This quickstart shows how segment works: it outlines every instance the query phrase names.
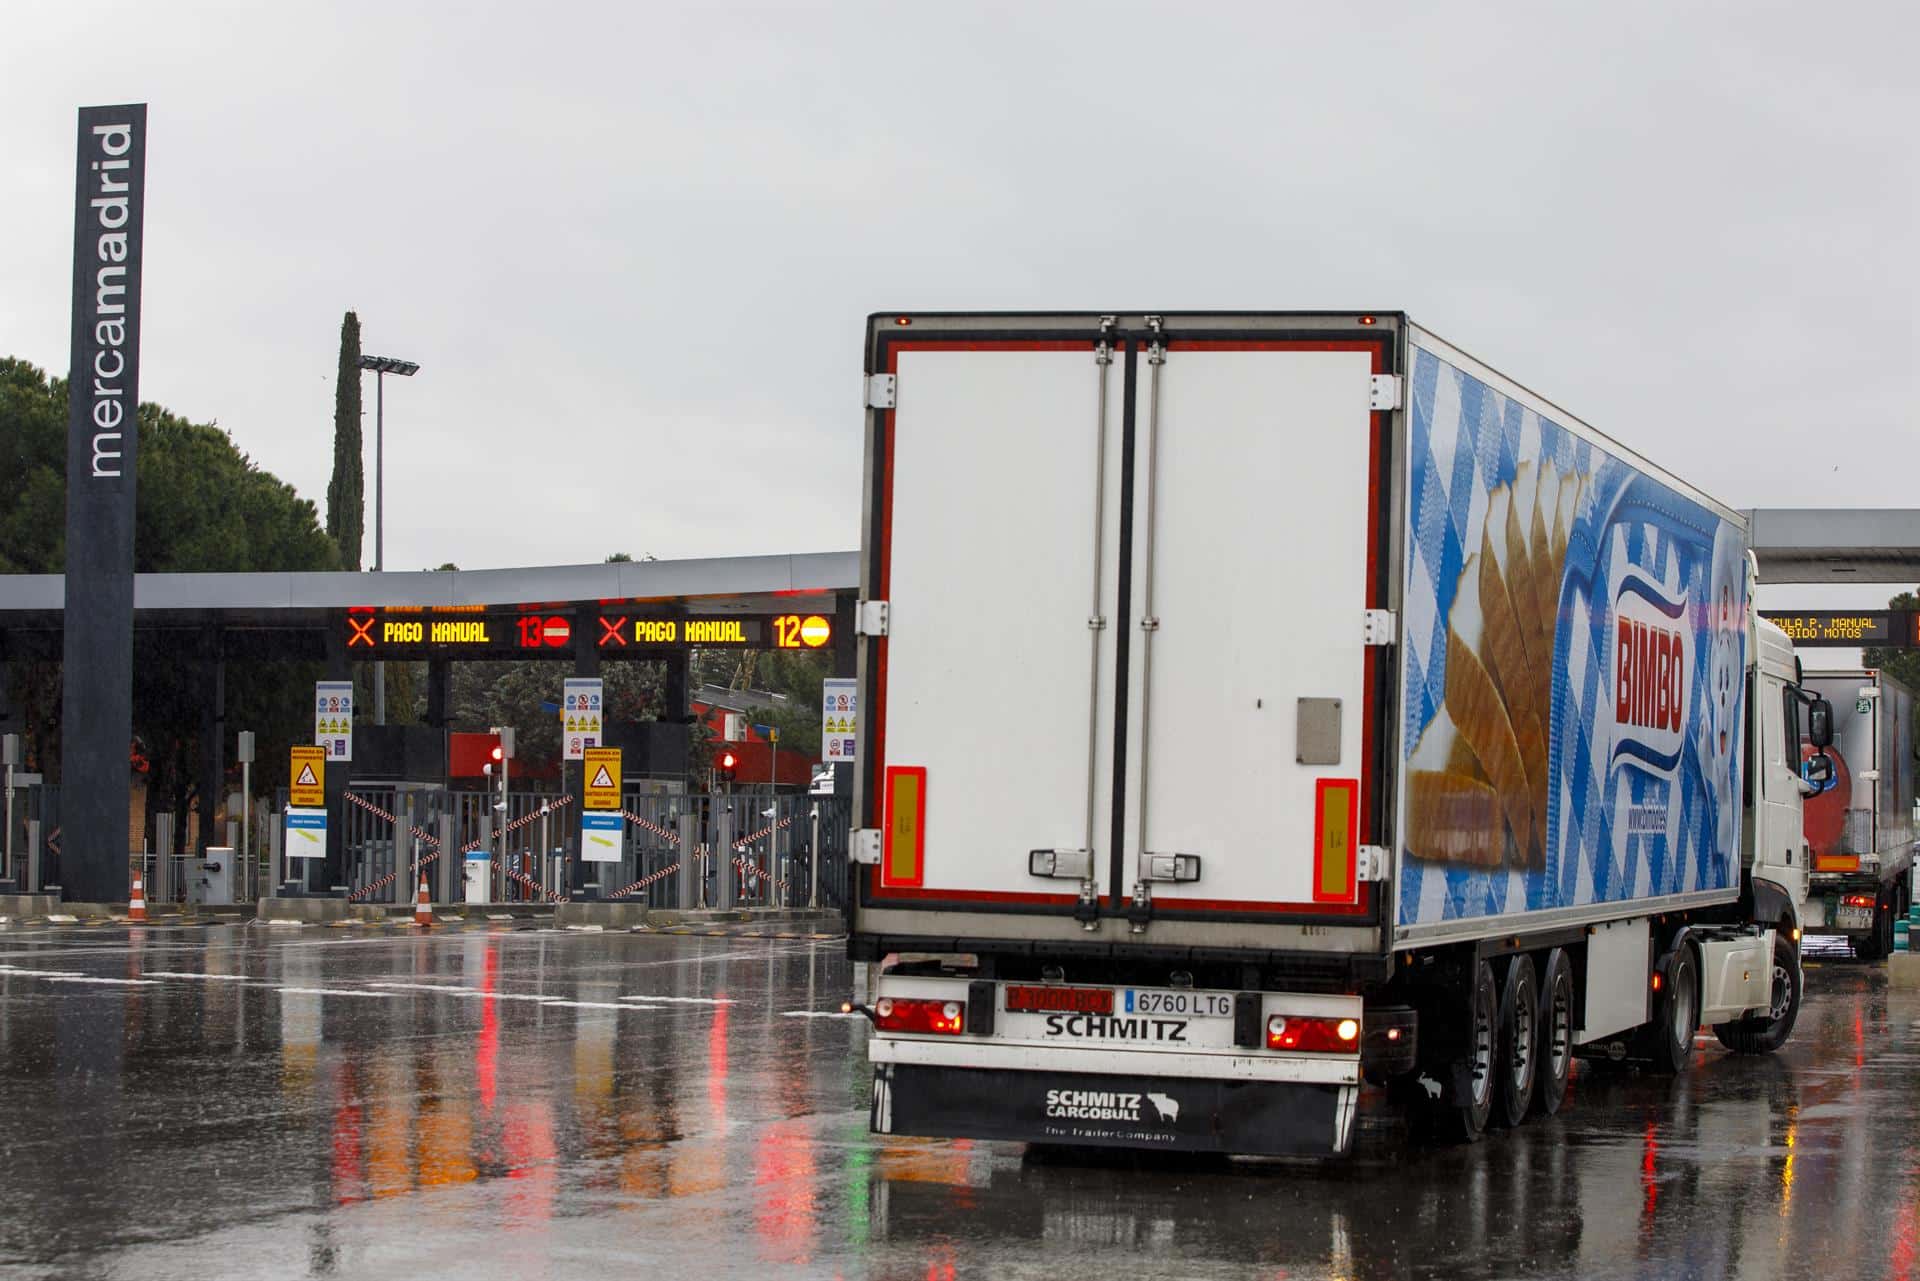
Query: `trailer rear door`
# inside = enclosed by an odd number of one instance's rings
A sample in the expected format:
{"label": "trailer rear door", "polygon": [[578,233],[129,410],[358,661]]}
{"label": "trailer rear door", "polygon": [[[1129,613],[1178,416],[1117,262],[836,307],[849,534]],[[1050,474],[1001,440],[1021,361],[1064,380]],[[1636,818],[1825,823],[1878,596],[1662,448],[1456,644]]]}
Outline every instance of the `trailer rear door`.
{"label": "trailer rear door", "polygon": [[[1140,368],[1132,565],[1137,658],[1129,668],[1136,731],[1128,776],[1131,817],[1124,869],[1128,889],[1144,879],[1158,915],[1190,912],[1345,914],[1361,909],[1358,859],[1373,798],[1372,666],[1363,626],[1378,571],[1378,449],[1371,398],[1380,350],[1358,342],[1183,341],[1175,337]],[[1198,856],[1198,879],[1165,882],[1177,853]]]}
{"label": "trailer rear door", "polygon": [[876,898],[899,903],[986,903],[1048,911],[1077,902],[1086,883],[1102,877],[1032,876],[1032,850],[1060,851],[1062,871],[1107,845],[1114,629],[1088,623],[1111,614],[1119,519],[1109,486],[1121,445],[1118,360],[1091,339],[902,342],[890,347],[886,364],[898,387],[875,443],[878,530],[868,541],[879,592],[889,605],[888,635],[872,650],[868,782],[885,816],[886,851],[871,888]]}
{"label": "trailer rear door", "polygon": [[1187,332],[1134,317],[1102,331],[1096,317],[1056,326],[1008,318],[872,334],[872,371],[893,384],[872,390],[864,593],[888,604],[887,632],[864,643],[861,822],[882,831],[881,863],[862,878],[861,902],[880,908],[1119,916],[1150,900],[1153,919],[1363,921],[1373,918],[1361,847],[1380,841],[1375,763],[1388,651],[1366,644],[1366,610],[1386,605],[1389,405],[1373,404],[1394,349],[1389,334],[1332,333],[1281,317]]}

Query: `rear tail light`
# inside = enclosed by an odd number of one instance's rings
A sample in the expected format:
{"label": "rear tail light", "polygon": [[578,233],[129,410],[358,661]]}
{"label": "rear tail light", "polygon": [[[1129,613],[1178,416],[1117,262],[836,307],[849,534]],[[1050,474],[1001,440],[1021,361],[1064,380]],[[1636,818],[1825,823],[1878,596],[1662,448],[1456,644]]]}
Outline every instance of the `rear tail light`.
{"label": "rear tail light", "polygon": [[1348,1018],[1272,1015],[1267,1022],[1267,1046],[1271,1049],[1321,1053],[1353,1053],[1358,1052],[1360,1029],[1357,1019]]}
{"label": "rear tail light", "polygon": [[1875,896],[1862,894],[1850,894],[1845,896],[1843,900],[1844,904],[1851,907],[1866,908],[1872,908],[1876,906]]}
{"label": "rear tail light", "polygon": [[965,1009],[961,1002],[910,998],[881,997],[873,1006],[876,1027],[886,1031],[959,1034],[964,1030]]}

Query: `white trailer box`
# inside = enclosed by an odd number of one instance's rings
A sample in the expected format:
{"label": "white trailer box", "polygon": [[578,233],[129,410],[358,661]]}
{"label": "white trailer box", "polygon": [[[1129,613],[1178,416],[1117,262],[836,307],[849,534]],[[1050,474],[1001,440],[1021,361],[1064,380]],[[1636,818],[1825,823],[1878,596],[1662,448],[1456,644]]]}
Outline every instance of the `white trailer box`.
{"label": "white trailer box", "polygon": [[[1466,957],[1474,974],[1487,940],[1531,934],[1538,945],[1507,949],[1546,965],[1555,945],[1580,964],[1583,927],[1670,912],[1735,912],[1742,899],[1743,751],[1755,630],[1744,518],[1396,314],[876,316],[870,324],[857,822],[871,863],[857,879],[852,951],[864,960],[921,952],[966,959],[972,994],[955,986],[960,959],[902,982],[955,993],[994,1042],[880,1023],[878,1125],[895,1130],[1057,1138],[1043,1090],[985,1123],[951,1101],[1015,1094],[1054,1064],[1080,1093],[1100,1093],[1098,1074],[1288,1084],[1290,1091],[1196,1094],[1176,1122],[1130,1120],[1113,1142],[1218,1147],[1245,1152],[1344,1147],[1363,1046],[1316,1053],[1261,1039],[1274,1019],[1358,1015],[1386,1076],[1407,1066],[1418,1000],[1397,965]],[[1125,1014],[1140,1000],[1190,1016],[1177,1063]],[[1111,1016],[1023,990],[1064,977],[1111,990]],[[1646,965],[1595,1005],[1648,1014]],[[1158,998],[1213,983],[1241,1001]],[[1774,790],[1799,801],[1783,747]]]}

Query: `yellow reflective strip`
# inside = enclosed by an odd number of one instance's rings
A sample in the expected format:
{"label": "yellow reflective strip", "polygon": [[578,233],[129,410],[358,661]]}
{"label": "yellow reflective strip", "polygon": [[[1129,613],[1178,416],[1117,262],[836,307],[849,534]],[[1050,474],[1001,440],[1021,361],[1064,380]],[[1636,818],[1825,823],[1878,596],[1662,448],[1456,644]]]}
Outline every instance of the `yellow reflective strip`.
{"label": "yellow reflective strip", "polygon": [[921,778],[919,774],[903,772],[892,775],[889,803],[890,844],[888,878],[899,883],[917,880],[919,868],[921,809]]}
{"label": "yellow reflective strip", "polygon": [[1348,788],[1328,786],[1320,789],[1320,846],[1318,860],[1318,893],[1321,898],[1343,898],[1347,896],[1351,866],[1351,808],[1354,792]]}

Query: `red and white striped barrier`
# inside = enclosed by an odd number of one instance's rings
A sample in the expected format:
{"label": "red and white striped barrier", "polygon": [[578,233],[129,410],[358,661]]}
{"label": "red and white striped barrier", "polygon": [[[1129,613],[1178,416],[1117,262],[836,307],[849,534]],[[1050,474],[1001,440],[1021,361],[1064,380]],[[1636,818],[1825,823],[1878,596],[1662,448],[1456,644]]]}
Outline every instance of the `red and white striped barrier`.
{"label": "red and white striped barrier", "polygon": [[[441,855],[438,837],[414,825],[410,832],[429,846],[433,851],[412,862],[411,874],[416,875]],[[349,895],[349,901],[361,901],[393,884],[401,874],[398,868]],[[373,814],[397,825],[399,819],[351,792],[344,795],[351,802]],[[510,833],[528,825],[542,816],[539,811],[532,811],[505,825],[502,833]],[[539,890],[539,884],[509,868],[505,875]],[[549,812],[563,807],[571,802],[572,796],[561,796],[548,803]],[[481,848],[481,842],[476,838],[463,846],[459,852],[461,856]],[[540,890],[553,901],[565,901],[549,891]],[[497,853],[492,861],[499,862]]]}
{"label": "red and white striped barrier", "polygon": [[788,878],[773,879],[772,875],[751,859],[743,856],[737,856],[731,861],[734,867],[753,880],[770,880],[777,889],[783,891],[789,888],[790,882]]}
{"label": "red and white striped barrier", "polygon": [[534,878],[516,869],[506,868],[503,874],[509,879],[545,897],[547,901],[557,903],[567,901],[567,897],[554,891],[546,889]]}
{"label": "red and white striped barrier", "polygon": [[769,836],[778,830],[782,830],[790,827],[793,821],[793,817],[789,816],[756,832],[740,838],[733,842],[733,848],[736,853],[742,852],[754,842]]}
{"label": "red and white striped barrier", "polygon": [[642,877],[638,880],[608,895],[609,899],[624,897],[647,887],[680,870],[682,863],[677,861],[673,864]]}
{"label": "red and white striped barrier", "polygon": [[672,845],[678,845],[681,838],[677,832],[631,811],[619,811],[627,821],[661,838]]}

